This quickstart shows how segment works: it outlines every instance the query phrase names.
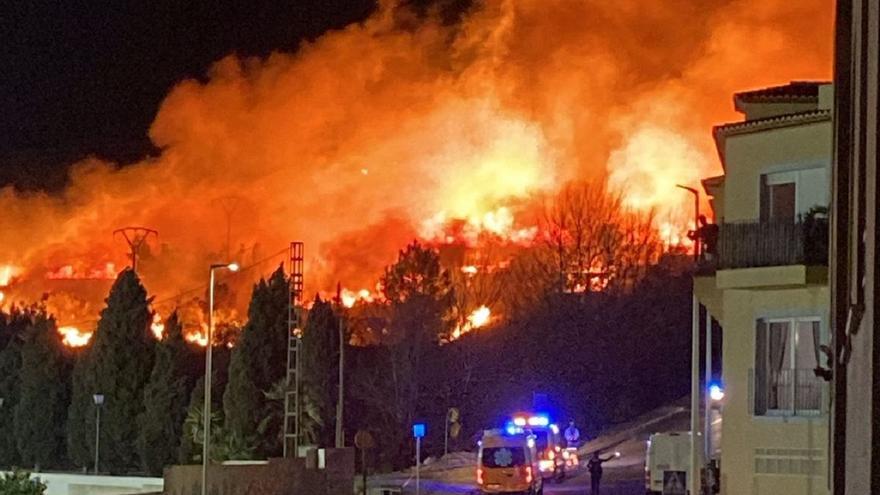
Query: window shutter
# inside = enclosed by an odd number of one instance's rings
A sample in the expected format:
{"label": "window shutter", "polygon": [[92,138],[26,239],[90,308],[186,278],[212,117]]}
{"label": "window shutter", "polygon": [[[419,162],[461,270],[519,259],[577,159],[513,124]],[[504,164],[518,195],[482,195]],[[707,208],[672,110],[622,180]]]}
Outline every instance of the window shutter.
{"label": "window shutter", "polygon": [[768,398],[767,365],[768,361],[767,336],[768,331],[765,319],[757,319],[756,324],[755,347],[755,358],[752,387],[753,393],[752,403],[754,415],[759,416],[766,415]]}

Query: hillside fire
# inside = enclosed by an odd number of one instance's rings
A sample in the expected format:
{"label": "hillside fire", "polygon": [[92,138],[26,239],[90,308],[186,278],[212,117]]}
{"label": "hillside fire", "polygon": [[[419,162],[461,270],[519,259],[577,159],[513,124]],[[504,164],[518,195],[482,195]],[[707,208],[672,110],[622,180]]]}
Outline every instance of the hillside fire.
{"label": "hillside fire", "polygon": [[[509,254],[498,263],[511,265],[518,249],[551,249],[552,233],[546,230],[546,208],[568,185],[588,182],[619,198],[622,211],[649,217],[654,233],[667,247],[688,246],[684,233],[691,227],[691,199],[675,188],[675,184],[693,184],[718,169],[705,128],[731,115],[725,100],[735,86],[767,84],[782,74],[810,77],[826,71],[827,47],[780,59],[778,52],[797,50],[816,30],[801,28],[799,12],[815,12],[822,1],[761,3],[762,18],[753,18],[750,9],[718,5],[680,16],[676,8],[659,3],[647,9],[630,2],[528,1],[485,1],[452,27],[430,16],[416,20],[397,2],[383,2],[368,20],[322,36],[297,52],[245,60],[230,56],[216,62],[204,79],[180,81],[162,102],[148,135],[160,154],[126,166],[90,158],[72,167],[66,190],[56,194],[24,194],[10,187],[0,193],[0,304],[36,299],[61,289],[87,302],[96,320],[103,296],[78,290],[75,281],[110,280],[129,262],[126,248],[109,234],[121,225],[146,225],[161,232],[162,244],[152,238],[141,251],[138,272],[151,293],[171,311],[180,294],[204,288],[206,266],[226,256],[254,269],[223,281],[229,294],[246,293],[252,283],[283,261],[283,248],[292,237],[315,247],[307,261],[307,292],[331,294],[338,279],[353,287],[371,287],[396,250],[415,238],[435,247],[456,246],[476,253],[501,247]],[[677,36],[653,41],[655,60],[640,56],[646,24],[663,21]],[[457,330],[459,335],[491,321],[488,299]],[[571,281],[571,291],[603,290],[612,271],[603,269],[604,276]],[[341,295],[344,306],[378,300],[374,289],[351,289]],[[730,62],[742,56],[741,39],[749,39],[750,67],[736,66],[736,78],[728,77]],[[69,345],[83,345],[90,333],[68,326],[59,328]],[[481,267],[461,261],[448,267],[475,278]],[[202,325],[193,319],[186,338],[204,343]],[[246,297],[230,297],[229,307],[243,313]],[[79,321],[79,315],[58,314],[59,321]],[[151,331],[163,335],[158,312]],[[344,77],[327,67],[346,67]]]}

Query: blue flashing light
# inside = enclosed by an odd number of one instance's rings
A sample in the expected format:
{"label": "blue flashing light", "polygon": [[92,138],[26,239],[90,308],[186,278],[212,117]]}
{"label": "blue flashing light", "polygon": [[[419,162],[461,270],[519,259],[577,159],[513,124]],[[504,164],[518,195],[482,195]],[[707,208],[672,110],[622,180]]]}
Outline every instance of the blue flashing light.
{"label": "blue flashing light", "polygon": [[720,384],[716,382],[717,383],[711,383],[708,389],[710,398],[714,401],[719,401],[723,400],[725,394],[723,388]]}
{"label": "blue flashing light", "polygon": [[530,426],[538,426],[545,427],[550,424],[548,416],[533,416],[527,419]]}
{"label": "blue flashing light", "polygon": [[509,435],[513,435],[517,434],[518,430],[519,430],[518,427],[513,424],[508,424],[506,428],[506,433]]}
{"label": "blue flashing light", "polygon": [[426,428],[425,424],[421,423],[417,423],[419,424],[413,424],[412,429],[414,438],[422,438],[424,437],[426,432]]}
{"label": "blue flashing light", "polygon": [[526,418],[522,417],[517,417],[513,419],[513,424],[520,427],[526,426],[527,422]]}

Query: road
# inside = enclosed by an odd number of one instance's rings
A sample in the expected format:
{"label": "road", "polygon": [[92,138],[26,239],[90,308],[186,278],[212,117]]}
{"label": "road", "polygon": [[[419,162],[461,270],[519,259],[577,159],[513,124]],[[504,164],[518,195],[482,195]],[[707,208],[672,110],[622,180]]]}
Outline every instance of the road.
{"label": "road", "polygon": [[[689,427],[689,410],[684,405],[687,401],[683,400],[672,405],[653,411],[626,424],[620,425],[603,434],[579,449],[583,466],[589,454],[597,450],[605,453],[620,452],[621,456],[605,464],[601,495],[644,495],[644,462],[646,441],[650,434],[657,432],[686,431]],[[474,466],[461,465],[447,469],[438,466],[423,470],[420,494],[427,495],[473,494],[477,492],[473,479]],[[590,476],[584,469],[560,484],[550,483],[545,485],[545,495],[590,495]],[[415,484],[411,473],[399,473],[371,478],[370,487],[401,487],[403,494],[415,494]]]}

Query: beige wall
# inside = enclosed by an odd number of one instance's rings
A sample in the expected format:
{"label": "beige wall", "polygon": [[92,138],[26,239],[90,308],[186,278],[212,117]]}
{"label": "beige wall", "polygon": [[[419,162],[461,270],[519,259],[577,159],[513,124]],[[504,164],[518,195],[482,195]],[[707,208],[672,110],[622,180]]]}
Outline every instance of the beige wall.
{"label": "beige wall", "polygon": [[[723,377],[726,393],[723,411],[722,452],[722,493],[728,495],[827,494],[827,466],[828,416],[805,418],[752,417],[749,395],[749,370],[754,368],[754,346],[756,319],[764,317],[819,316],[823,319],[822,327],[827,339],[829,290],[822,285],[799,288],[764,290],[725,290],[723,297]],[[814,476],[787,474],[756,474],[756,449],[818,450],[819,455],[811,458],[820,462],[819,474]],[[796,452],[787,452],[779,457],[792,457]]]}
{"label": "beige wall", "polygon": [[725,145],[726,167],[723,198],[724,221],[756,220],[759,216],[760,175],[766,173],[821,166],[830,171],[830,162],[832,139],[831,121],[827,121],[781,128],[752,133],[727,136]]}

